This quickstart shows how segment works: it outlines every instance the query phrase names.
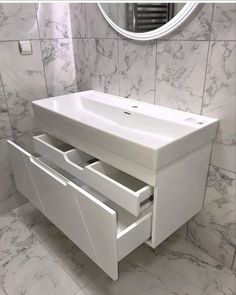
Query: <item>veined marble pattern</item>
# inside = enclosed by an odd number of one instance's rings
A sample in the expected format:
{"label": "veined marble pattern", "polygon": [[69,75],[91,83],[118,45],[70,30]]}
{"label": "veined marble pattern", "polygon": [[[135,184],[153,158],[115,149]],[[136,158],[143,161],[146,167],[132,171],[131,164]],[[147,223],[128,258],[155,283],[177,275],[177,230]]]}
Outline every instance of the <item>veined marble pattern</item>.
{"label": "veined marble pattern", "polygon": [[72,37],[75,38],[85,38],[87,35],[86,16],[86,4],[84,3],[70,3],[70,15],[71,23]]}
{"label": "veined marble pattern", "polygon": [[4,3],[0,3],[0,40],[5,40],[3,41],[9,40],[32,39],[38,39],[38,31],[36,18],[34,4]]}
{"label": "veined marble pattern", "polygon": [[198,42],[192,41],[157,41],[157,48],[156,73],[156,96],[155,100],[156,104],[184,111],[200,114],[201,110],[204,82],[204,78],[206,66],[208,43],[207,41]]}
{"label": "veined marble pattern", "polygon": [[73,35],[71,35],[70,12],[69,7],[69,3],[38,3],[36,6],[37,15],[38,21],[39,26],[40,38],[69,38]]}
{"label": "veined marble pattern", "polygon": [[73,39],[73,45],[75,61],[76,76],[77,86],[77,90],[80,91],[89,90],[92,88],[91,85],[90,73],[89,64],[88,42],[88,40],[86,39]]}
{"label": "veined marble pattern", "polygon": [[205,291],[206,295],[235,295],[236,293],[236,273],[232,273],[232,272],[225,268],[213,281]]}
{"label": "veined marble pattern", "polygon": [[189,222],[188,231],[188,236],[194,244],[203,249],[222,263],[230,268],[233,260],[236,247],[236,174],[228,172],[222,169],[212,166],[211,165],[209,172],[208,181],[205,199],[204,206],[199,214]]}
{"label": "veined marble pattern", "polygon": [[137,99],[143,101],[143,102],[154,103],[155,74],[156,48],[156,43],[155,42],[136,43],[132,41],[124,40],[119,40],[119,70],[120,96]]}
{"label": "veined marble pattern", "polygon": [[97,3],[86,3],[86,9],[87,23],[88,37],[91,38],[117,38],[117,33],[107,22],[104,18],[97,5]]}
{"label": "veined marble pattern", "polygon": [[236,132],[235,128],[236,124],[236,86],[235,82],[236,70],[236,42],[226,42],[214,41],[216,42],[211,42],[207,70],[206,83],[204,96],[202,113],[204,115],[218,118],[220,122],[216,141],[218,145],[216,150],[213,149],[212,164],[221,167],[230,171],[236,172]]}
{"label": "veined marble pattern", "polygon": [[10,295],[14,294],[37,295],[43,294],[58,295],[71,295],[76,293],[81,289],[69,276],[50,254],[45,249],[36,238],[19,219],[14,212],[9,212],[9,213],[0,217],[0,241],[1,245],[0,249],[0,294],[6,294]]}
{"label": "veined marble pattern", "polygon": [[232,269],[235,273],[236,271],[236,249],[235,251],[234,260],[232,265]]}
{"label": "veined marble pattern", "polygon": [[172,39],[179,40],[210,40],[211,28],[212,14],[213,8],[213,4],[209,3],[205,3],[203,4],[201,3],[187,20],[178,28],[171,33],[166,36],[163,37],[163,39],[168,39],[168,40]]}
{"label": "veined marble pattern", "polygon": [[92,89],[116,95],[118,94],[118,59],[117,40],[111,39],[88,39],[89,49],[90,69],[91,73],[91,77]]}
{"label": "veined marble pattern", "polygon": [[55,257],[58,262],[75,281],[82,287],[84,287],[92,281],[96,279],[100,275],[104,272],[91,260],[74,244],[56,227],[39,211],[29,203],[15,210],[15,211],[21,220],[39,240],[50,253]]}
{"label": "veined marble pattern", "polygon": [[8,111],[7,107],[4,93],[2,85],[1,74],[0,76],[0,138],[2,138],[7,137],[12,135],[11,127],[10,122]]}
{"label": "veined marble pattern", "polygon": [[8,147],[6,140],[12,138],[8,138],[4,139],[0,139],[0,214],[2,214],[10,210],[11,210],[17,206],[21,206],[25,201],[25,200],[21,195],[17,193],[14,182],[12,170],[9,156]]}
{"label": "veined marble pattern", "polygon": [[[0,217],[0,280],[1,284],[0,294],[19,294],[36,295],[44,293],[48,295],[54,294],[77,295],[93,295],[97,294],[118,295],[122,294],[137,295],[149,295],[153,294],[170,295],[219,295],[223,294],[232,295],[231,293],[209,293],[214,290],[217,281],[217,289],[228,291],[233,285],[233,272],[225,269],[209,256],[186,241],[176,236],[170,238],[154,251],[145,245],[141,246],[121,261],[119,281],[114,282],[93,263],[89,264],[89,259],[37,210],[28,203],[21,207]],[[67,275],[72,275],[78,286]],[[59,265],[63,265],[64,271]]]}
{"label": "veined marble pattern", "polygon": [[33,136],[39,135],[43,133],[45,133],[39,128],[37,129],[30,130],[23,132],[19,132],[15,130],[14,131],[13,133],[14,141],[20,146],[24,149],[31,153],[31,154],[35,154],[33,142]]}
{"label": "veined marble pattern", "polygon": [[214,12],[212,26],[212,40],[228,40],[235,41],[236,39],[236,3],[216,3],[214,8]]}
{"label": "veined marble pattern", "polygon": [[43,98],[47,96],[41,56],[40,43],[36,40],[32,42],[33,54],[25,56],[20,55],[17,42],[0,42],[0,64],[2,79],[5,91],[6,98],[8,106],[9,114],[13,131],[24,132],[36,128],[35,122],[33,116],[33,112],[31,102],[37,99]]}
{"label": "veined marble pattern", "polygon": [[76,90],[76,84],[75,71],[72,39],[52,39],[50,40],[41,40],[42,47],[43,61],[45,69],[46,78],[47,82],[48,96],[53,96],[65,94],[77,91]]}

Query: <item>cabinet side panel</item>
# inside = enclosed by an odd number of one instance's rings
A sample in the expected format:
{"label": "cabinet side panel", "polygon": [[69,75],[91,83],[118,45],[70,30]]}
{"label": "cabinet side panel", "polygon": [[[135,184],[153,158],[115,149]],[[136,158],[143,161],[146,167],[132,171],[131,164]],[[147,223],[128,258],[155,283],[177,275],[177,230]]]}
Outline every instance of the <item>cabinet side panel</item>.
{"label": "cabinet side panel", "polygon": [[200,211],[203,205],[204,196],[208,170],[212,144],[211,142],[177,160],[157,171],[157,177],[154,196],[153,221],[152,238],[150,245],[154,248],[160,244],[164,240],[191,218],[198,212]]}

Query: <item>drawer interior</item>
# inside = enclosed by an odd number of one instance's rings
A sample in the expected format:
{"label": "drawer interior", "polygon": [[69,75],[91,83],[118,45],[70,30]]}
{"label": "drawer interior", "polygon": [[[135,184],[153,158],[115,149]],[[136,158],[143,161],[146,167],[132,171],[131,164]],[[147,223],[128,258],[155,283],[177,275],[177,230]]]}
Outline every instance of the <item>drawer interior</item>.
{"label": "drawer interior", "polygon": [[140,180],[112,166],[101,161],[97,161],[89,166],[89,167],[98,172],[108,177],[118,183],[135,192],[137,192],[147,186],[147,184],[146,184]]}
{"label": "drawer interior", "polygon": [[117,235],[139,220],[140,219],[142,215],[144,215],[146,211],[142,212],[141,216],[137,217],[131,214],[113,202],[102,194],[93,189],[74,176],[68,173],[53,163],[43,157],[39,157],[38,159],[44,163],[52,168],[61,175],[63,176],[77,185],[90,194],[110,208],[116,211],[117,217]]}
{"label": "drawer interior", "polygon": [[[97,159],[90,155],[84,152],[74,148],[74,147],[64,142],[59,139],[47,134],[42,134],[42,135],[34,137],[37,141],[37,143],[39,142],[43,144],[40,147],[45,149],[42,151],[43,150],[38,151],[45,156],[53,159],[52,155],[53,156],[55,157],[55,153],[53,153],[53,151],[65,155],[69,160],[70,161],[76,165],[83,168],[88,165],[96,161],[97,161]],[[47,151],[45,148],[48,147]],[[38,149],[38,144],[37,147]]]}
{"label": "drawer interior", "polygon": [[47,134],[43,134],[34,138],[35,149],[37,153],[75,177],[81,180],[81,181],[108,198],[129,212],[138,217],[140,213],[147,208],[152,205],[152,200],[153,188],[142,181],[108,164],[99,160],[88,154],[71,146],[52,136]]}
{"label": "drawer interior", "polygon": [[62,141],[57,138],[54,137],[47,134],[43,134],[39,136],[37,136],[37,137],[46,144],[47,144],[54,147],[54,148],[59,150],[63,152],[66,152],[71,150],[75,148],[72,146]]}

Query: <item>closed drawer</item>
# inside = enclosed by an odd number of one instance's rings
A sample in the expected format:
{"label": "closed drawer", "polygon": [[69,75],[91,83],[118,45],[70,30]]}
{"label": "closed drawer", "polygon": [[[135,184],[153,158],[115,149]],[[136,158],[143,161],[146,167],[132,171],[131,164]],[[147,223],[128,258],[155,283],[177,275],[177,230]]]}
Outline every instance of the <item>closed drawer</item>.
{"label": "closed drawer", "polygon": [[74,182],[43,162],[42,160],[33,156],[12,142],[8,140],[16,184],[19,191],[34,204],[83,251],[97,264],[115,281],[118,277],[118,262],[124,257],[145,241],[151,237],[151,226],[152,212],[147,212],[143,213],[139,218],[135,217],[116,205],[106,198],[85,185]]}
{"label": "closed drawer", "polygon": [[34,144],[36,152],[57,165],[63,169],[81,180],[97,191],[104,195],[117,204],[137,217],[144,210],[152,204],[152,200],[153,188],[141,181],[103,162],[102,162],[83,152],[78,150],[54,137],[46,134],[34,137]]}

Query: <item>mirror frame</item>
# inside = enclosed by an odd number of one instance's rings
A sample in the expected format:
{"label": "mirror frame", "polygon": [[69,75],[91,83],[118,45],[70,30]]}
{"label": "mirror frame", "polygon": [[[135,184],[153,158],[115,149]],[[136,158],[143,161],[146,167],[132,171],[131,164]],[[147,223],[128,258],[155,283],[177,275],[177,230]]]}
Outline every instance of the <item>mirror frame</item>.
{"label": "mirror frame", "polygon": [[102,7],[102,3],[97,3],[100,10],[103,16],[108,23],[119,33],[125,37],[128,38],[135,40],[144,41],[156,39],[160,38],[170,33],[183,23],[192,13],[194,11],[198,4],[197,2],[189,2],[191,3],[186,3],[184,7],[180,10],[181,11],[167,23],[159,28],[156,29],[148,32],[141,33],[137,33],[131,32],[121,28],[113,21],[110,18],[106,13]]}

